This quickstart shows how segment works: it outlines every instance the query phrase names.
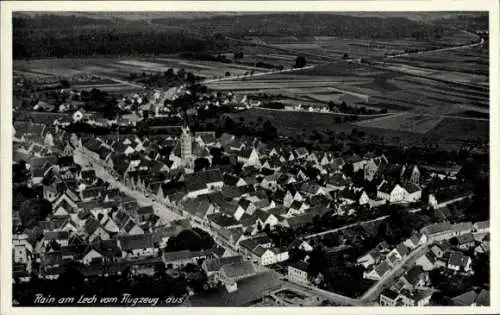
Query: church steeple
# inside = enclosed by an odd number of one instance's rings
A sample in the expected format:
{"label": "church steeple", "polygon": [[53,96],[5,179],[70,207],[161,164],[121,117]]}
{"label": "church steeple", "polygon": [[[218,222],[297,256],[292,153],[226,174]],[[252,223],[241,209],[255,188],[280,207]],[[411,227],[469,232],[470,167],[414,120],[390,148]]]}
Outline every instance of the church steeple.
{"label": "church steeple", "polygon": [[183,165],[187,168],[192,168],[193,161],[192,148],[192,139],[191,132],[188,125],[184,123],[184,125],[181,129],[180,143],[181,149],[181,157]]}

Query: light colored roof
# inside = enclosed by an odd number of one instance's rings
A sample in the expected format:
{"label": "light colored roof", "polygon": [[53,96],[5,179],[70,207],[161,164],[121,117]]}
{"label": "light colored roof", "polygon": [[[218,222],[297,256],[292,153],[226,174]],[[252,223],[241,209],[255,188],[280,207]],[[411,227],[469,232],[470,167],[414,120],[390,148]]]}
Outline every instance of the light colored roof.
{"label": "light colored roof", "polygon": [[229,278],[233,278],[240,279],[240,278],[252,275],[255,273],[255,269],[251,261],[236,261],[235,262],[228,264],[223,265],[221,268],[221,272],[224,277]]}
{"label": "light colored roof", "polygon": [[214,259],[210,259],[205,261],[205,267],[208,273],[209,272],[218,271],[221,267],[227,264],[232,264],[234,263],[243,261],[243,257],[241,255],[237,255],[235,256],[223,257]]}

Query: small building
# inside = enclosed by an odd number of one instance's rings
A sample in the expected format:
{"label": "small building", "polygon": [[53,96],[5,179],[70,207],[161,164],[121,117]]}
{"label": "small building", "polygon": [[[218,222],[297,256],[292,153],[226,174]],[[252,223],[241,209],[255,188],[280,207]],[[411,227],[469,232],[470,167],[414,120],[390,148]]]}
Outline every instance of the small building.
{"label": "small building", "polygon": [[456,271],[462,271],[467,272],[471,271],[471,266],[472,262],[471,258],[459,251],[454,251],[450,253],[449,258],[447,262],[447,268]]}
{"label": "small building", "polygon": [[397,306],[397,303],[399,299],[399,293],[394,291],[390,289],[384,289],[381,294],[379,298],[379,305],[382,306],[386,306],[393,307]]}
{"label": "small building", "polygon": [[300,284],[307,285],[309,284],[307,269],[308,269],[308,264],[303,261],[299,261],[295,263],[288,266],[288,279],[291,283],[292,282]]}

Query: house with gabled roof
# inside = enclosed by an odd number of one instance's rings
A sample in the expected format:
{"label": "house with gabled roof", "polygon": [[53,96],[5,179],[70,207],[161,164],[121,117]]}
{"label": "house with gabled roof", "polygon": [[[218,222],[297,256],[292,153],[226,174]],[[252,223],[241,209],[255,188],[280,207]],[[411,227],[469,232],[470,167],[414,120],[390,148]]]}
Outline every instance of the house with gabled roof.
{"label": "house with gabled roof", "polygon": [[179,251],[171,252],[163,252],[162,260],[167,267],[172,266],[170,267],[176,268],[191,263],[197,264],[199,260],[207,260],[207,258],[212,257],[212,253],[210,250],[194,251],[184,250]]}
{"label": "house with gabled roof", "polygon": [[362,256],[357,259],[357,264],[362,265],[365,269],[373,265],[379,264],[383,259],[384,257],[378,250],[374,249]]}
{"label": "house with gabled roof", "polygon": [[255,213],[257,217],[257,223],[260,224],[263,229],[265,226],[269,226],[272,229],[282,221],[282,217],[278,214],[274,214],[268,211],[265,211],[258,209]]}
{"label": "house with gabled roof", "polygon": [[299,147],[299,148],[293,150],[294,157],[297,159],[302,159],[306,160],[309,155],[309,153],[307,149],[303,147]]}
{"label": "house with gabled roof", "polygon": [[314,217],[314,215],[305,213],[307,214],[303,214],[292,216],[294,217],[284,218],[284,219],[281,224],[282,225],[286,227],[293,228],[297,228],[305,225],[311,223]]}
{"label": "house with gabled roof", "polygon": [[139,226],[140,225],[133,220],[131,219],[127,221],[127,222],[121,231],[124,235],[139,235],[144,234],[144,230]]}
{"label": "house with gabled roof", "polygon": [[103,228],[97,220],[96,218],[91,215],[86,220],[83,227],[89,241],[90,242],[92,242],[98,239],[102,240],[106,240],[110,238],[110,236],[108,232]]}
{"label": "house with gabled roof", "polygon": [[275,171],[279,171],[282,167],[283,162],[277,157],[276,156],[272,156],[272,157],[265,159],[261,164],[261,170],[265,169],[266,170]]}
{"label": "house with gabled roof", "polygon": [[395,307],[400,299],[400,297],[399,293],[391,289],[384,289],[381,293],[379,299],[379,304],[380,306],[384,306]]}
{"label": "house with gabled roof", "polygon": [[383,199],[390,203],[403,202],[414,202],[420,200],[421,194],[421,188],[415,185],[411,184],[398,184],[390,183],[384,180],[380,184],[377,189],[377,198]]}
{"label": "house with gabled roof", "polygon": [[219,210],[220,212],[233,217],[238,221],[240,221],[240,220],[245,213],[245,209],[242,208],[238,203],[234,202],[223,202],[223,203],[219,205]]}
{"label": "house with gabled roof", "polygon": [[288,272],[287,277],[290,282],[297,283],[302,285],[306,284],[305,285],[309,284],[308,275],[308,270],[309,264],[303,261],[298,261],[288,266]]}
{"label": "house with gabled roof", "polygon": [[302,213],[310,207],[307,203],[308,202],[295,200],[290,204],[291,205],[287,208],[294,210],[298,213]]}
{"label": "house with gabled roof", "polygon": [[244,167],[245,166],[253,166],[259,168],[261,167],[261,164],[259,155],[256,149],[254,148],[246,148],[244,149],[239,151],[237,158],[238,162],[242,163]]}
{"label": "house with gabled roof", "polygon": [[390,272],[391,268],[388,262],[387,261],[383,261],[377,265],[374,265],[371,270],[365,271],[363,275],[364,278],[376,281],[380,280],[383,276],[389,272]]}
{"label": "house with gabled roof", "polygon": [[489,232],[490,228],[490,224],[489,220],[485,221],[481,221],[474,223],[474,232],[479,233],[484,233]]}
{"label": "house with gabled roof", "polygon": [[339,198],[344,203],[349,205],[352,204],[356,203],[360,205],[362,205],[369,204],[370,200],[370,199],[367,194],[364,190],[353,190],[350,189],[346,190],[340,191]]}
{"label": "house with gabled roof", "polygon": [[451,252],[450,252],[446,267],[449,269],[456,271],[462,271],[467,272],[471,271],[471,267],[472,261],[470,257],[464,254],[460,251],[453,251]]}
{"label": "house with gabled roof", "polygon": [[416,260],[416,265],[421,267],[423,271],[428,271],[432,270],[436,268],[437,258],[432,252],[427,252]]}
{"label": "house with gabled roof", "polygon": [[220,136],[219,141],[222,144],[228,144],[235,140],[236,138],[236,136],[228,133],[224,133]]}
{"label": "house with gabled roof", "polygon": [[458,242],[456,246],[459,249],[463,250],[467,250],[474,247],[476,242],[474,237],[472,233],[469,233],[465,234],[459,235],[456,237]]}
{"label": "house with gabled roof", "polygon": [[453,231],[453,235],[456,236],[463,235],[468,233],[472,233],[472,232],[474,229],[473,223],[471,222],[459,222],[461,223],[456,223],[451,226],[451,227]]}
{"label": "house with gabled roof", "polygon": [[300,191],[305,195],[310,197],[320,195],[327,195],[327,192],[325,188],[319,185],[312,182],[304,182],[300,187]]}
{"label": "house with gabled roof", "polygon": [[350,156],[345,158],[344,160],[346,164],[350,164],[354,167],[353,168],[354,173],[358,172],[358,171],[363,169],[367,161],[357,154],[354,154]]}
{"label": "house with gabled roof", "polygon": [[214,213],[206,216],[209,223],[212,227],[213,228],[217,230],[220,229],[226,229],[241,228],[242,224],[236,220],[233,216],[231,216],[221,213]]}
{"label": "house with gabled roof", "polygon": [[198,196],[200,197],[190,199],[186,199],[182,204],[183,215],[190,217],[193,222],[199,225],[204,225],[206,222],[207,216],[215,212],[215,207],[209,200],[206,196]]}
{"label": "house with gabled roof", "polygon": [[195,141],[197,141],[201,146],[206,147],[204,146],[212,147],[217,145],[218,143],[215,132],[213,131],[199,131],[195,133]]}
{"label": "house with gabled roof", "polygon": [[184,174],[184,180],[187,191],[186,198],[193,198],[200,195],[210,193],[219,190],[223,187],[223,178],[221,172],[217,169],[209,169],[211,170],[202,171],[190,174]]}
{"label": "house with gabled roof", "polygon": [[411,237],[404,241],[404,245],[413,250],[415,248],[425,243],[425,241],[422,236],[422,234],[414,233]]}
{"label": "house with gabled roof", "polygon": [[137,211],[137,218],[139,221],[140,222],[147,221],[155,212],[152,205],[148,206],[140,207]]}
{"label": "house with gabled roof", "polygon": [[404,182],[410,183],[416,185],[420,185],[420,174],[421,174],[420,170],[417,165],[413,164],[414,165],[405,165],[405,168],[401,175],[401,180]]}
{"label": "house with gabled roof", "polygon": [[384,155],[383,155],[379,157],[374,157],[367,160],[363,167],[364,169],[364,179],[367,181],[372,181],[377,173],[380,167],[383,167],[388,164],[388,161]]}
{"label": "house with gabled roof", "polygon": [[41,241],[42,247],[42,248],[46,248],[51,242],[56,242],[61,246],[68,246],[69,236],[69,232],[65,231],[48,231],[43,237]]}
{"label": "house with gabled roof", "polygon": [[453,229],[451,223],[447,222],[437,223],[433,224],[423,227],[420,231],[423,235],[424,239],[426,243],[431,243],[433,242],[451,238],[453,234]]}
{"label": "house with gabled roof", "polygon": [[459,295],[452,298],[453,305],[458,306],[490,306],[490,291],[483,289],[477,289],[475,290],[471,290]]}
{"label": "house with gabled roof", "polygon": [[125,235],[118,237],[118,243],[120,248],[122,252],[122,256],[128,259],[132,259],[140,257],[152,257],[158,254],[158,248],[155,247],[152,234],[147,234]]}

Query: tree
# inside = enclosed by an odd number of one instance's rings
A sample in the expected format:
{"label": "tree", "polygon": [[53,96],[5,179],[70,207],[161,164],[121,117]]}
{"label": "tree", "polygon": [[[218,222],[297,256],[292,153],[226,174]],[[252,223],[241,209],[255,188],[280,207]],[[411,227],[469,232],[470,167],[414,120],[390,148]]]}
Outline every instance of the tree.
{"label": "tree", "polygon": [[57,280],[58,284],[57,286],[61,293],[69,294],[69,296],[78,294],[82,291],[84,284],[84,277],[80,270],[80,264],[76,262],[70,262],[67,266],[65,270]]}
{"label": "tree", "polygon": [[346,163],[343,167],[342,169],[345,175],[352,178],[354,175],[354,169],[352,163]]}
{"label": "tree", "polygon": [[60,82],[62,88],[68,88],[70,87],[70,83],[69,80],[65,79],[61,79]]}
{"label": "tree", "polygon": [[264,140],[272,140],[276,138],[277,136],[277,130],[268,119],[266,122],[264,122],[262,129],[262,136]]}
{"label": "tree", "polygon": [[298,56],[295,61],[295,65],[294,68],[302,68],[306,66],[306,58],[303,56]]}
{"label": "tree", "polygon": [[335,105],[333,101],[331,99],[328,103],[329,112],[330,110],[332,113],[335,109]]}
{"label": "tree", "polygon": [[185,78],[186,74],[186,70],[183,68],[182,68],[178,70],[177,75],[180,78]]}
{"label": "tree", "polygon": [[454,237],[449,240],[451,241],[449,241],[452,246],[457,246],[459,243],[458,239],[456,238],[458,237]]}
{"label": "tree", "polygon": [[52,207],[50,202],[44,199],[31,199],[23,202],[20,207],[20,216],[22,224],[26,228],[31,228],[37,225],[39,221],[44,220],[52,211]]}
{"label": "tree", "polygon": [[322,248],[316,247],[310,254],[309,264],[307,269],[307,273],[309,277],[315,277],[322,271],[325,266],[326,260],[325,262],[326,255]]}
{"label": "tree", "polygon": [[345,59],[343,60],[348,59],[349,59],[349,54],[348,53],[344,53],[342,59]]}
{"label": "tree", "polygon": [[257,225],[257,231],[260,232],[262,231],[262,226],[260,222],[258,222]]}
{"label": "tree", "polygon": [[164,71],[164,76],[167,77],[171,78],[172,77],[175,75],[174,72],[175,71],[171,68],[169,68],[165,73]]}
{"label": "tree", "polygon": [[194,162],[194,172],[198,172],[199,171],[207,168],[210,167],[210,163],[208,159],[204,158],[196,158]]}
{"label": "tree", "polygon": [[160,276],[160,277],[164,276],[166,272],[166,268],[164,263],[162,262],[157,262],[154,267],[154,271],[155,275]]}
{"label": "tree", "polygon": [[196,77],[192,72],[188,72],[187,74],[186,81],[192,84],[194,84],[196,80]]}
{"label": "tree", "polygon": [[226,71],[228,72],[225,72],[225,76],[227,77],[231,76],[230,72]]}
{"label": "tree", "polygon": [[267,234],[271,233],[270,232],[270,226],[269,224],[265,224],[263,231]]}
{"label": "tree", "polygon": [[224,129],[228,131],[233,131],[235,127],[235,123],[234,122],[230,117],[226,117],[224,123]]}
{"label": "tree", "polygon": [[208,249],[212,248],[215,243],[212,237],[206,232],[200,229],[194,228],[191,230],[183,230],[176,236],[169,238],[166,249],[167,252],[173,251],[186,250],[196,251],[204,249]]}

